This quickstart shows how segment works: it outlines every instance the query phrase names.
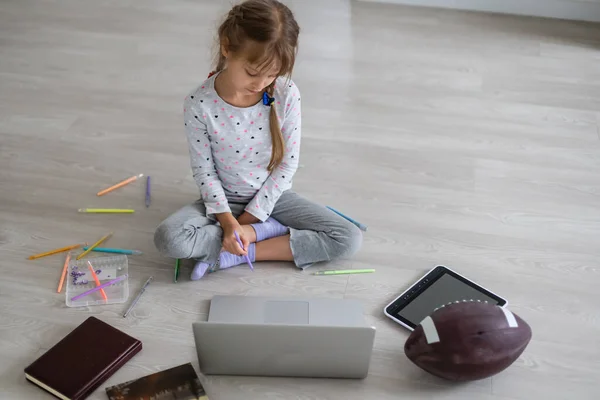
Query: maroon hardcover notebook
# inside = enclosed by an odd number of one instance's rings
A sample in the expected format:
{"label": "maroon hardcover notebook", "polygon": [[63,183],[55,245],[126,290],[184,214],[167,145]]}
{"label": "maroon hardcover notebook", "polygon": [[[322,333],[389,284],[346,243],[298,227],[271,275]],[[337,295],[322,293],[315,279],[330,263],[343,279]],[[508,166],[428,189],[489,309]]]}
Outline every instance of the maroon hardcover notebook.
{"label": "maroon hardcover notebook", "polygon": [[24,370],[27,380],[37,385],[63,400],[77,400],[84,399],[104,382],[123,365],[142,349],[142,342],[107,324],[94,317],[90,317]]}

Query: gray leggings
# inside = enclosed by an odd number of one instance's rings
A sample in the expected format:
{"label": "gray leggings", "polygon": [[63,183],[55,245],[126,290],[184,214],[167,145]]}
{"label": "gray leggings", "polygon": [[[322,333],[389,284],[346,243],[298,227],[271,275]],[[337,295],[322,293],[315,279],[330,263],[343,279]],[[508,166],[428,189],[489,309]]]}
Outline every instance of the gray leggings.
{"label": "gray leggings", "polygon": [[[283,193],[273,209],[271,216],[282,224],[290,228],[290,244],[296,267],[305,268],[315,263],[353,256],[358,251],[362,243],[362,232],[353,224],[326,208],[310,201],[291,191]],[[185,206],[171,215],[159,225],[155,233],[154,242],[158,250],[166,256],[173,258],[191,258],[210,263],[216,262],[222,247],[222,231],[214,216],[206,216],[206,210],[203,201],[199,200],[192,204]],[[239,216],[244,210],[245,204],[229,203],[234,216]]]}

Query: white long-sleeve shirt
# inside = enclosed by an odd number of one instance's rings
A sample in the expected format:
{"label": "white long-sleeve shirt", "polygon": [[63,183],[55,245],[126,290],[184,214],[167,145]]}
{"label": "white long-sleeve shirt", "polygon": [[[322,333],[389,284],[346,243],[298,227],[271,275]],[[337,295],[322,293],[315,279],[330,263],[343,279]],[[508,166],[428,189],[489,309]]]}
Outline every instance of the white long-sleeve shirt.
{"label": "white long-sleeve shirt", "polygon": [[[220,98],[214,87],[214,81],[218,73],[210,77],[184,99],[184,120],[189,148],[192,171],[209,215],[230,212],[229,202],[247,203],[245,210],[264,222],[268,218],[281,194],[292,187],[292,180],[298,166],[301,134],[301,120],[300,93],[293,81],[278,77],[274,91],[275,102],[269,107],[260,102],[247,108],[234,107]],[[269,119],[270,107],[275,107],[279,118],[285,146],[283,162],[270,173],[267,169],[271,156],[272,146]]]}

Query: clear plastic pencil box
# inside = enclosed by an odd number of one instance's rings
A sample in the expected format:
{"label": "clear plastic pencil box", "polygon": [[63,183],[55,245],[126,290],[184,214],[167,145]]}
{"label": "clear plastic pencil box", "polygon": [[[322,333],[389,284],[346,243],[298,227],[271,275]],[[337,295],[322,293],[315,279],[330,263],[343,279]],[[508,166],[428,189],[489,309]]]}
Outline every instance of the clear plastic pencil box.
{"label": "clear plastic pencil box", "polygon": [[116,255],[114,256],[104,256],[92,258],[85,257],[80,260],[72,259],[68,266],[67,275],[65,279],[67,280],[66,291],[66,305],[69,307],[77,307],[120,303],[124,303],[127,299],[129,295],[129,281],[128,277],[112,285],[103,288],[107,298],[105,301],[100,290],[89,294],[74,301],[70,300],[74,297],[96,287],[97,285],[92,275],[88,263],[89,260],[101,284],[111,281],[123,275],[128,275],[128,259],[126,255]]}

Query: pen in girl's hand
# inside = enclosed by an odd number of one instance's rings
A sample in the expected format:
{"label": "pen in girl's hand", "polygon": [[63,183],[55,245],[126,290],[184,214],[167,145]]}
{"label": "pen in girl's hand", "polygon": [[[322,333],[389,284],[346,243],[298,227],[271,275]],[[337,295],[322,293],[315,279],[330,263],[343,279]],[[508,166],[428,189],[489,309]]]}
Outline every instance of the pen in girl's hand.
{"label": "pen in girl's hand", "polygon": [[[241,240],[237,232],[238,231],[234,231],[235,236],[238,243],[243,250],[245,250],[245,249]],[[254,270],[252,263],[248,255],[247,254],[244,256],[251,270]]]}

